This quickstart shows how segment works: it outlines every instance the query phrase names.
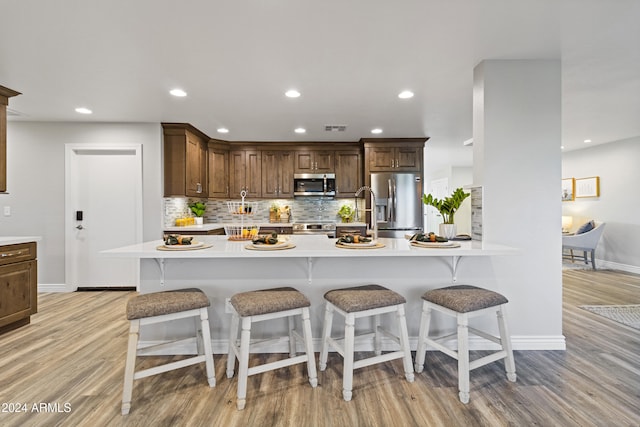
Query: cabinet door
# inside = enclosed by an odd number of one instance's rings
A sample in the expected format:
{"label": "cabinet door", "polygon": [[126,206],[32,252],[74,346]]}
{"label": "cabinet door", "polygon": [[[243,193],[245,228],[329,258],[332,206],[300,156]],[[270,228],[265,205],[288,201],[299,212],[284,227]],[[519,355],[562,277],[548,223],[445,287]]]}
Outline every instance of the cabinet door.
{"label": "cabinet door", "polygon": [[0,302],[0,327],[7,325],[26,318],[37,312],[37,261],[31,261],[21,262],[0,266]]}
{"label": "cabinet door", "polygon": [[279,153],[274,151],[262,151],[262,197],[274,198],[278,197],[279,181],[279,175],[278,171],[279,163]]}
{"label": "cabinet door", "polygon": [[[278,197],[283,198],[293,198],[294,186],[293,187],[294,165],[294,156],[292,152],[288,151],[282,151],[280,154],[278,169],[279,169],[279,186]],[[264,193],[262,197],[265,197]]]}
{"label": "cabinet door", "polygon": [[209,148],[208,156],[209,160],[208,165],[208,194],[210,198],[225,198],[229,197],[229,185],[228,181],[229,175],[229,154],[228,150]]}
{"label": "cabinet door", "polygon": [[206,197],[205,187],[206,179],[206,147],[203,147],[201,140],[191,133],[186,131],[186,195],[196,197]]}
{"label": "cabinet door", "polygon": [[416,147],[398,147],[396,150],[395,170],[402,171],[420,171],[422,162],[421,156],[423,151],[422,148]]}
{"label": "cabinet door", "polygon": [[295,151],[295,173],[313,173],[314,162],[313,153],[310,151]]}
{"label": "cabinet door", "polygon": [[394,170],[395,162],[395,147],[373,147],[370,151],[369,167],[370,171],[387,171]]}
{"label": "cabinet door", "polygon": [[315,151],[314,162],[315,167],[314,172],[319,173],[332,173],[335,171],[334,164],[334,152],[330,151]]}
{"label": "cabinet door", "polygon": [[334,151],[316,150],[310,150],[308,151],[295,151],[295,173],[334,173]]}
{"label": "cabinet door", "polygon": [[245,150],[246,156],[245,181],[245,188],[247,192],[247,197],[262,197],[262,186],[261,184],[262,176],[261,172],[262,168],[261,155],[260,151],[254,150]]}
{"label": "cabinet door", "polygon": [[262,197],[267,198],[288,198],[293,197],[293,181],[294,159],[293,154],[288,151],[262,151]]}
{"label": "cabinet door", "polygon": [[246,167],[246,161],[245,152],[241,150],[235,150],[230,152],[229,157],[229,193],[228,197],[233,198],[239,198],[241,190],[245,189],[245,179],[246,175],[245,171]]}
{"label": "cabinet door", "polygon": [[335,157],[336,191],[336,197],[354,197],[355,193],[363,184],[363,173],[362,168],[361,155],[359,151],[336,151]]}

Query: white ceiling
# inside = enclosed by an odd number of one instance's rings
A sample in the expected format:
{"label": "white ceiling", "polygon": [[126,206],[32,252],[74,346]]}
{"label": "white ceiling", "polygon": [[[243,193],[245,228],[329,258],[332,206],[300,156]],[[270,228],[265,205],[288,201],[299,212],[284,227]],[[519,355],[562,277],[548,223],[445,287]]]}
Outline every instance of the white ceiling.
{"label": "white ceiling", "polygon": [[[430,154],[448,165],[469,165],[472,149],[461,144],[472,136],[472,75],[474,66],[484,59],[562,59],[563,146],[567,149],[583,148],[585,138],[599,144],[640,135],[640,1],[634,0],[321,0],[185,0],[34,1],[0,0],[0,84],[24,94],[10,100],[11,120],[129,122],[189,122],[213,138],[241,141],[255,140],[352,141],[371,136],[370,129],[380,127],[384,137],[429,137]],[[325,124],[348,125],[345,133],[325,133]],[[187,98],[172,98],[167,91],[178,86],[188,92]],[[410,100],[399,100],[396,94],[408,88],[417,94]],[[297,88],[303,95],[295,100],[282,95],[291,88]],[[81,105],[94,110],[92,116],[80,115],[73,110]],[[306,135],[294,134],[294,127],[306,127]],[[224,136],[215,131],[221,125],[231,130]]]}

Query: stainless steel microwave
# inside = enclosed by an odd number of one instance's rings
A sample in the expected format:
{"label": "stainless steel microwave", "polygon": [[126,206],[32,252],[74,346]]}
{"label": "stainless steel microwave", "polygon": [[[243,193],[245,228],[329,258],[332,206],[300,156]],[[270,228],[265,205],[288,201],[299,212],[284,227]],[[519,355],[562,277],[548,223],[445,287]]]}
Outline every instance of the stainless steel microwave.
{"label": "stainless steel microwave", "polygon": [[294,196],[335,196],[335,174],[331,173],[325,174],[294,174]]}

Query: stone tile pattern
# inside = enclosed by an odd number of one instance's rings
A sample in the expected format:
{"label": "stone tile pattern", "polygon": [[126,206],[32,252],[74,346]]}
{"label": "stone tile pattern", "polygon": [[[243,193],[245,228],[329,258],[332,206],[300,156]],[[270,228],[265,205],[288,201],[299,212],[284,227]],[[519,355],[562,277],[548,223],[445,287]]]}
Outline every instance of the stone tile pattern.
{"label": "stone tile pattern", "polygon": [[[269,209],[274,203],[282,207],[289,206],[291,214],[289,222],[341,222],[341,218],[336,214],[344,203],[355,207],[355,198],[341,199],[330,199],[309,197],[307,198],[290,199],[256,200],[246,199],[246,201],[254,203],[257,208],[251,218],[251,222],[264,223],[269,222]],[[204,217],[204,223],[237,223],[239,218],[229,212],[226,200],[206,200],[207,207]],[[173,226],[177,217],[192,216],[188,207],[191,200],[187,198],[164,198],[164,226]],[[363,210],[365,203],[365,199],[358,199],[359,217],[363,222],[365,217]],[[233,201],[240,201],[240,199],[229,199]]]}

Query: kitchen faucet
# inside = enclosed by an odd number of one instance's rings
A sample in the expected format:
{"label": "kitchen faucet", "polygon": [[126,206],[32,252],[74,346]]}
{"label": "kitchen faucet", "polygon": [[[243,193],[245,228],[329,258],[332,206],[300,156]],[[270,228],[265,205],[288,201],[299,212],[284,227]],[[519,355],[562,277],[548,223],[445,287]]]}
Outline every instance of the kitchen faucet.
{"label": "kitchen faucet", "polygon": [[373,231],[373,240],[377,241],[378,237],[378,231],[376,213],[376,199],[375,195],[373,191],[370,187],[366,186],[361,186],[363,187],[359,188],[355,194],[355,197],[357,197],[365,190],[369,190],[371,197],[371,206],[370,211],[371,217],[370,226]]}

